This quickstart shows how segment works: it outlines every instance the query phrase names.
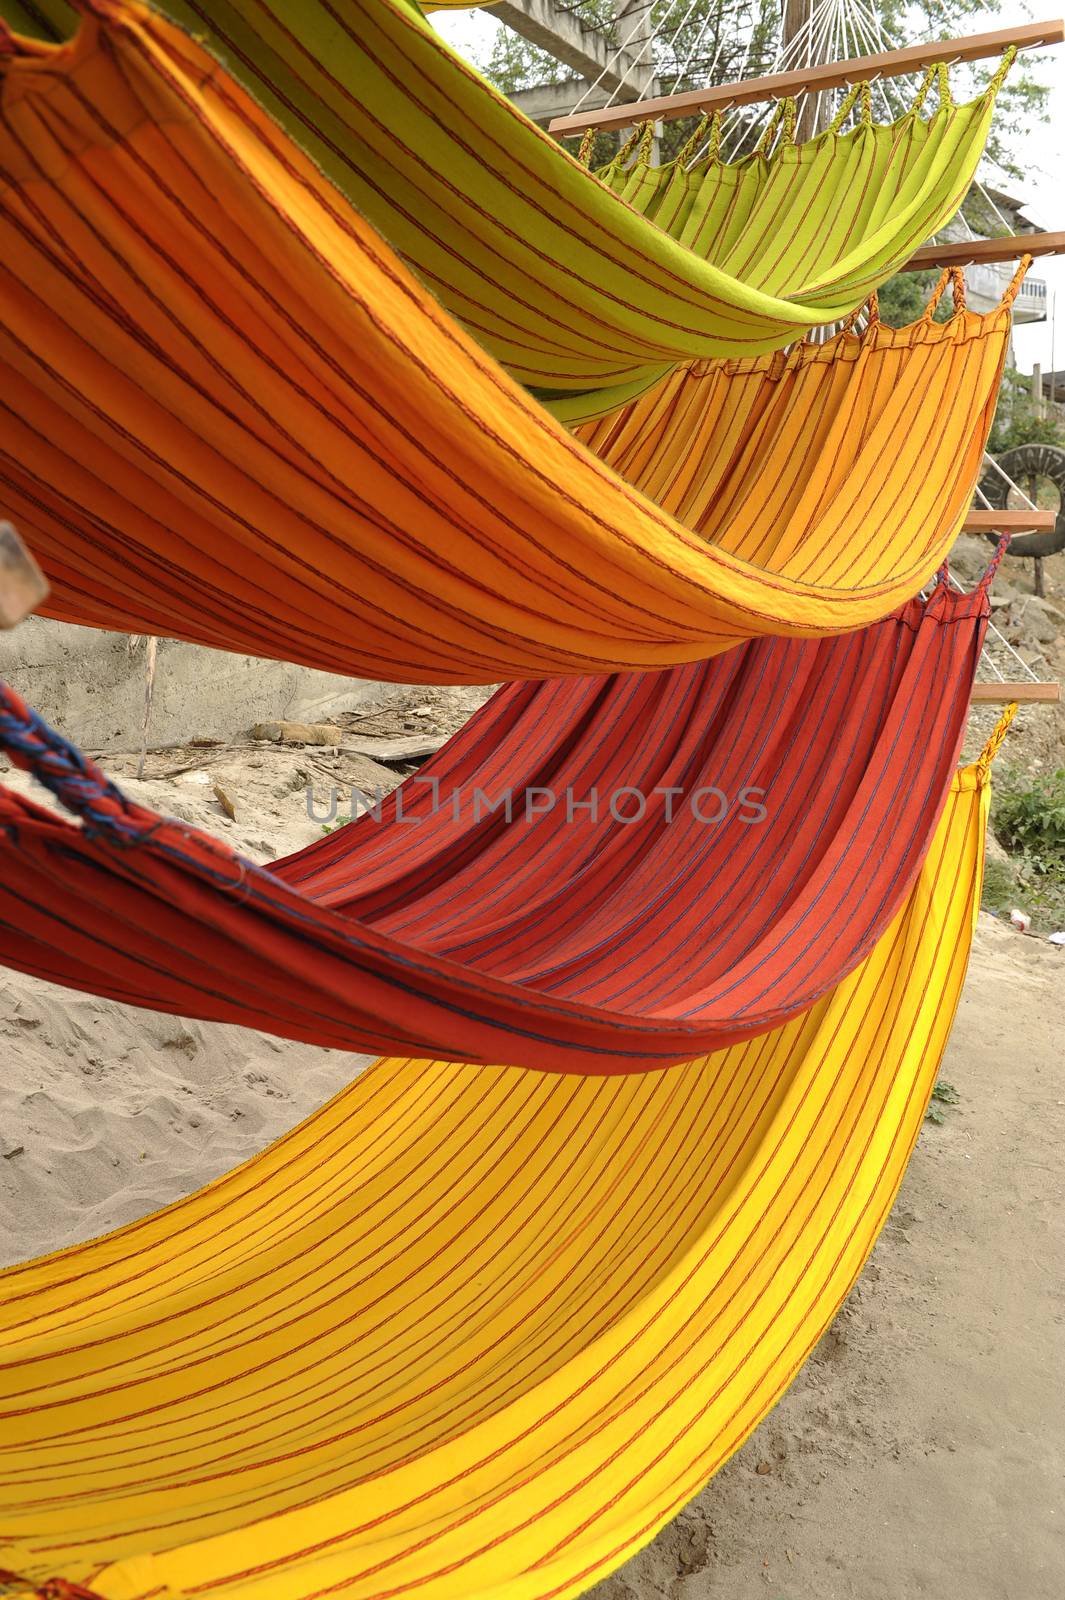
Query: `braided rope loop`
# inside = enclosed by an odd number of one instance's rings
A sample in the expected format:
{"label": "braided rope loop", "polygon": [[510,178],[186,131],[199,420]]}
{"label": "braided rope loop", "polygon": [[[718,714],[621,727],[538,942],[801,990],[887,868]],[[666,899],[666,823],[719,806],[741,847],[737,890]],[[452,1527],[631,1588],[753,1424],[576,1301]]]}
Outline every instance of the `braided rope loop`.
{"label": "braided rope loop", "polygon": [[10,686],[0,681],[0,748],[8,752],[16,766],[31,773],[72,813],[80,818],[88,834],[103,834],[127,842],[144,837],[145,828],[138,819],[140,811],[99,768],[36,713]]}
{"label": "braided rope loop", "polygon": [[994,576],[1007,552],[1011,539],[1011,534],[1007,532],[1001,535],[997,543],[995,552],[981,578],[978,587],[981,592],[987,592],[990,588]]}
{"label": "braided rope loop", "polygon": [[981,777],[986,777],[994,760],[1006,737],[1008,730],[1018,711],[1018,703],[1012,702],[1005,707],[979,755],[975,764]]}

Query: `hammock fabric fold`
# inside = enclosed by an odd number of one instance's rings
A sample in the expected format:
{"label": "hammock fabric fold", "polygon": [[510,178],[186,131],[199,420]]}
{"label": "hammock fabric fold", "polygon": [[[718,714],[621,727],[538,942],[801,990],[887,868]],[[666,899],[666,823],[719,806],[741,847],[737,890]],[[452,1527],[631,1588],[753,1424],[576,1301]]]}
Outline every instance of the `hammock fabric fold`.
{"label": "hammock fabric fold", "polygon": [[[110,20],[88,19],[71,46],[6,62],[0,111],[0,501],[40,558],[54,589],[47,614],[69,621],[182,639],[378,679],[476,683],[663,666],[702,658],[760,633],[805,636],[842,632],[882,618],[916,593],[949,548],[977,475],[1009,336],[1008,304],[989,315],[840,334],[827,344],[678,376],[603,436],[598,461],[509,380],[428,297],[387,248],[197,45],[161,20],[123,8]],[[693,519],[694,532],[642,497],[642,480]],[[647,454],[633,467],[630,433],[639,427]],[[632,486],[611,470],[613,441]]]}
{"label": "hammock fabric fold", "polygon": [[988,791],[986,761],[958,773],[926,861],[903,907],[861,967],[808,1012],[761,1039],[710,1055],[674,1072],[608,1080],[386,1059],[267,1152],[195,1195],[126,1229],[0,1275],[0,1563],[31,1584],[61,1575],[114,1600],[175,1596],[261,1600],[422,1595],[431,1600],[569,1600],[619,1566],[685,1505],[780,1397],[846,1297],[892,1204],[929,1099],[962,986],[978,903]]}
{"label": "hammock fabric fold", "polygon": [[424,770],[379,807],[266,872],[240,860],[218,841],[131,804],[5,689],[0,741],[84,815],[83,829],[0,788],[0,961],[74,987],[181,1015],[236,1022],[317,1044],[531,1066],[559,1072],[620,1073],[657,1069],[773,1028],[813,1003],[857,965],[894,915],[919,869],[955,766],[987,615],[986,591],[959,596],[940,583],[931,598],[860,634],[815,644],[767,641],[670,673],[511,686],[499,692]]}
{"label": "hammock fabric fold", "polygon": [[[874,296],[861,335],[845,331],[819,344],[803,342],[771,357],[698,363],[684,367],[611,417],[576,428],[576,436],[598,458],[691,532],[768,573],[815,583],[827,590],[851,590],[886,574],[895,560],[907,559],[918,569],[938,550],[948,528],[952,541],[969,506],[997,401],[1005,311],[1023,277],[1024,267],[1012,284],[1002,307],[985,318],[966,312],[963,273],[943,273],[920,320],[899,329],[882,324]],[[956,314],[943,324],[932,319],[949,280]]]}
{"label": "hammock fabric fold", "polygon": [[[890,126],[862,125],[729,166],[708,158],[684,178],[682,166],[656,181],[687,190],[686,207],[657,206],[654,224],[574,161],[455,55],[408,0],[164,0],[162,11],[208,47],[409,263],[441,301],[518,380],[534,389],[585,392],[584,416],[600,414],[686,359],[773,351],[815,325],[844,318],[950,217],[964,198],[986,142],[996,85],[966,106],[943,104],[927,122],[917,109]],[[51,0],[0,0],[0,15],[31,34],[50,21],[52,37],[63,37],[72,22],[70,7]],[[118,0],[90,0],[89,9],[109,19],[135,20],[142,13]],[[630,174],[621,169],[613,180],[628,193],[635,188]]]}

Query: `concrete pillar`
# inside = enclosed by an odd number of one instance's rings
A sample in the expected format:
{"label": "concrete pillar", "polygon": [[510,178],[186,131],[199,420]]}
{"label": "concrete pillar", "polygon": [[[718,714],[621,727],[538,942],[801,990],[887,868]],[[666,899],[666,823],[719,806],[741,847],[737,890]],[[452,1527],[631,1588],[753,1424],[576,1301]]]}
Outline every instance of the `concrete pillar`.
{"label": "concrete pillar", "polygon": [[654,74],[652,0],[615,0],[617,47],[624,47],[626,59],[626,81],[631,90],[631,98],[649,98],[656,92]]}

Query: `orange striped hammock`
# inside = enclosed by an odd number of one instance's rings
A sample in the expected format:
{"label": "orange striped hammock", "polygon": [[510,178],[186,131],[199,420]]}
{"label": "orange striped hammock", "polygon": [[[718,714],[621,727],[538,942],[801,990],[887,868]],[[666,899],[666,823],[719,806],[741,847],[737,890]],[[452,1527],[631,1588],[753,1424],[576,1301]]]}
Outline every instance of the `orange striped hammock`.
{"label": "orange striped hammock", "polygon": [[192,40],[152,16],[122,7],[113,18],[88,20],[72,46],[8,59],[0,104],[0,337],[0,508],[19,523],[53,583],[48,614],[72,622],[173,637],[379,679],[471,683],[665,666],[707,657],[747,637],[844,633],[883,618],[918,590],[953,541],[978,471],[1009,336],[1009,308],[893,330],[878,324],[781,355],[689,368],[586,435],[598,455],[568,433],[483,354],[279,130]]}
{"label": "orange striped hammock", "polygon": [[699,1491],[786,1389],[848,1293],[891,1207],[924,1115],[962,987],[979,898],[990,752],[957,775],[924,867],[901,911],[861,966],[807,1012],[769,1034],[661,1074],[606,1079],[386,1058],[264,1154],[177,1204],[102,1238],[0,1273],[0,1579],[41,1587],[59,1575],[112,1600],[304,1600],[333,1594],[355,1600],[572,1600],[631,1556]]}
{"label": "orange striped hammock", "polygon": [[[938,109],[924,111],[932,72],[908,113],[890,125],[873,124],[865,88],[856,127],[832,129],[797,147],[782,126],[775,144],[732,164],[698,148],[660,168],[617,161],[594,178],[450,50],[409,0],[162,0],[159,9],[218,58],[490,353],[531,389],[579,397],[582,416],[602,414],[686,359],[771,352],[816,325],[845,317],[953,214],[968,188],[984,146],[1001,71],[970,105],[952,105],[945,70],[939,74]],[[78,23],[68,0],[0,0],[0,13],[17,30],[63,39]],[[83,0],[77,9],[131,22],[144,14],[127,0]]]}

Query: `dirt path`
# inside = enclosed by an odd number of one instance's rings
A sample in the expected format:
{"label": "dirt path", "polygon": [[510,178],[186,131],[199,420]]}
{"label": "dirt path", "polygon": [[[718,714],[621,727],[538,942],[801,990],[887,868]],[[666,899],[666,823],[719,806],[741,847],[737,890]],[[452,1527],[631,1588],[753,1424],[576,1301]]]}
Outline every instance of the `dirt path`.
{"label": "dirt path", "polygon": [[715,1481],[648,1550],[594,1591],[595,1600],[842,1600],[1058,1600],[1065,1591],[1065,1119],[1065,954],[1015,935],[982,916],[970,976],[943,1073],[962,1096],[942,1127],[926,1126],[892,1217],[853,1295],[791,1391]]}

